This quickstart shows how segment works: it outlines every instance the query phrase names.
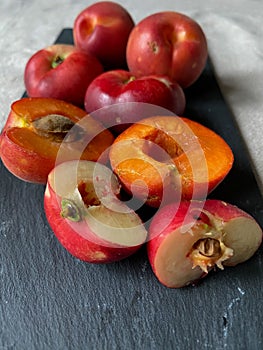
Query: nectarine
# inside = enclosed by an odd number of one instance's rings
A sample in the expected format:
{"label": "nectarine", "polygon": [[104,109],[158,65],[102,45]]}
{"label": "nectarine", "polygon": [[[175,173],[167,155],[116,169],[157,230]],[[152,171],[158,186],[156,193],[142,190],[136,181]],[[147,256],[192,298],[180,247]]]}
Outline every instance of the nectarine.
{"label": "nectarine", "polygon": [[44,48],[36,52],[31,56],[26,64],[24,75],[24,82],[28,96],[33,97],[44,97],[60,99],[84,108],[84,99],[86,90],[91,81],[98,75],[103,72],[103,66],[96,57],[77,48],[73,45],[59,44],[55,44]]}
{"label": "nectarine", "polygon": [[[118,132],[123,131],[130,123],[134,123],[141,119],[136,103],[145,103],[163,107],[168,110],[177,115],[181,115],[184,113],[186,102],[184,93],[181,87],[176,82],[172,82],[168,77],[155,75],[138,78],[138,79],[129,72],[124,70],[117,69],[102,73],[91,82],[86,92],[85,99],[85,110],[89,113],[99,110],[101,108],[113,105],[116,105],[116,108],[110,108],[94,113],[94,117],[102,122],[106,127],[110,127]],[[126,104],[121,114],[118,104]],[[134,106],[134,111],[131,110]]]}
{"label": "nectarine", "polygon": [[202,28],[194,19],[181,13],[170,11],[165,11],[152,14],[139,22],[133,29],[129,37],[126,55],[129,69],[136,77],[155,74],[169,76],[173,81],[177,81],[184,89],[196,81],[202,72],[205,66],[208,54],[207,43],[206,37]]}
{"label": "nectarine", "polygon": [[262,230],[254,218],[250,215],[234,205],[217,200],[208,200],[204,201],[181,202],[179,206],[175,203],[170,204],[160,209],[153,219],[149,229],[149,240],[147,244],[148,257],[154,273],[160,282],[166,286],[172,288],[178,288],[194,283],[201,278],[205,277],[214,268],[224,269],[224,266],[234,266],[251,258],[255,253],[261,244],[262,240]]}
{"label": "nectarine", "polygon": [[74,42],[77,47],[86,52],[91,53],[99,59],[99,61],[103,63],[105,69],[126,68],[126,47],[129,35],[134,26],[134,22],[130,14],[121,4],[111,1],[99,1],[82,10],[77,16],[74,22],[73,31]]}
{"label": "nectarine", "polygon": [[184,199],[196,199],[205,198],[225,177],[232,167],[234,158],[232,151],[228,145],[220,136],[210,129],[189,119],[175,116],[157,116],[146,118],[131,126],[118,136],[111,147],[110,158],[112,168],[128,192],[145,201],[152,206],[159,206],[163,203]]}
{"label": "nectarine", "polygon": [[124,203],[119,201],[118,197],[120,190],[120,185],[116,177],[109,168],[99,163],[82,160],[80,161],[70,161],[59,164],[53,169],[49,175],[44,198],[44,206],[47,219],[54,233],[62,245],[66,249],[74,256],[84,261],[94,263],[107,263],[123,259],[136,252],[146,240],[147,236],[147,232],[138,215]]}
{"label": "nectarine", "polygon": [[[38,183],[46,183],[48,174],[52,169],[57,161],[61,161],[73,159],[85,159],[95,161],[99,160],[102,162],[107,162],[107,150],[114,139],[111,133],[91,117],[83,110],[69,103],[60,100],[48,98],[23,98],[13,103],[8,117],[0,138],[0,152],[3,163],[9,171],[19,178],[26,181]],[[59,160],[57,158],[59,150],[62,155]],[[79,122],[84,121],[80,126]]]}

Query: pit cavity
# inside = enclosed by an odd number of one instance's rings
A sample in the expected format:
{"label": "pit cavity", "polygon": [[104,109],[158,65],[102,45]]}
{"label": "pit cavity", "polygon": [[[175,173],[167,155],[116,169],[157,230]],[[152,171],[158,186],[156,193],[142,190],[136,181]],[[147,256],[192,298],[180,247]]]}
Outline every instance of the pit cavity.
{"label": "pit cavity", "polygon": [[174,139],[174,138],[163,131],[158,129],[157,129],[146,137],[143,147],[143,152],[150,157],[158,162],[167,163],[179,156],[183,153],[182,149]]}
{"label": "pit cavity", "polygon": [[92,182],[90,181],[86,182],[82,181],[78,184],[78,190],[84,203],[86,207],[93,206],[97,206],[101,205],[101,202],[96,193],[95,187],[94,186]]}

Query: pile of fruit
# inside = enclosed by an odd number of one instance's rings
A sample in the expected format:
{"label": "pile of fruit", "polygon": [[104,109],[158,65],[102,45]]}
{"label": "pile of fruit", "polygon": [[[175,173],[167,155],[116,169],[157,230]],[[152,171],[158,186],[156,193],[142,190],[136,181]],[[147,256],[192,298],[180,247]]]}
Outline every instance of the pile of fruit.
{"label": "pile of fruit", "polygon": [[262,230],[253,217],[231,204],[207,197],[219,183],[223,181],[232,168],[234,157],[230,147],[219,135],[209,128],[183,116],[186,104],[184,91],[199,78],[206,64],[208,53],[206,37],[200,25],[194,20],[183,14],[171,11],[154,13],[136,24],[127,10],[117,3],[102,1],[87,7],[76,17],[73,28],[74,45],[54,44],[35,53],[27,62],[24,74],[27,97],[14,102],[0,137],[0,154],[3,163],[10,172],[22,180],[45,185],[44,206],[47,219],[58,240],[76,258],[92,263],[107,263],[121,260],[133,254],[145,244],[152,269],[159,281],[167,287],[178,288],[191,284],[207,275],[212,269],[235,265],[249,259],[258,249],[262,240]]}

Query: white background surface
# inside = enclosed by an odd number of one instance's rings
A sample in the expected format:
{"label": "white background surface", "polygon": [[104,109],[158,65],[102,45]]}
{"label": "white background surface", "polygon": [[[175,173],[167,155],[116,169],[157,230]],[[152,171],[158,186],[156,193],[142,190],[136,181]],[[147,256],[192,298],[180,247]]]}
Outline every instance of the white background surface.
{"label": "white background surface", "polygon": [[[185,13],[197,20],[202,27],[208,39],[209,54],[213,62],[218,80],[224,96],[232,111],[248,147],[262,192],[263,192],[263,101],[263,4],[263,0],[176,0],[143,0],[129,0],[125,1],[116,1],[123,5],[130,13],[136,22],[157,11],[172,10]],[[3,126],[9,112],[11,103],[20,98],[24,90],[23,76],[25,64],[33,53],[53,43],[62,28],[67,27],[72,27],[75,19],[79,12],[95,1],[77,1],[47,0],[43,1],[31,0],[0,0],[0,107],[0,127]]]}

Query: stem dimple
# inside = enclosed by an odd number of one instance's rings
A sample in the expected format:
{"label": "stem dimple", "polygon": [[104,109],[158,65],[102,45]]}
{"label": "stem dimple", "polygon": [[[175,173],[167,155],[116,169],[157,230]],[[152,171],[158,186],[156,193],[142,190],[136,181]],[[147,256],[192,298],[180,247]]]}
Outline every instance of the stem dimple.
{"label": "stem dimple", "polygon": [[55,68],[61,64],[64,60],[63,58],[58,55],[59,56],[56,56],[54,60],[53,60],[51,64],[52,68]]}
{"label": "stem dimple", "polygon": [[159,47],[157,42],[155,41],[151,41],[147,42],[148,47],[149,47],[153,54],[157,54],[159,51]]}
{"label": "stem dimple", "polygon": [[131,77],[123,81],[123,84],[126,85],[130,83],[131,82],[136,80],[135,76],[131,76]]}

